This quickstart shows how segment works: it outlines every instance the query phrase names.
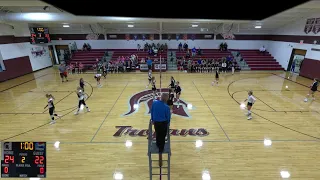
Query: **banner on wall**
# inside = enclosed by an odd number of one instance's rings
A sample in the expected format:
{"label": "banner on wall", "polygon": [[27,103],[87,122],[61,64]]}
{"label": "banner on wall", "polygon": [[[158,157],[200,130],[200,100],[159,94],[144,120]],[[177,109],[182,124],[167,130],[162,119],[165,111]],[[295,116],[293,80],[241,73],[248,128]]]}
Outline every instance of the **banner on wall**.
{"label": "banner on wall", "polygon": [[35,58],[39,58],[43,56],[48,56],[49,54],[49,52],[43,47],[33,47],[35,48],[31,48],[31,53],[34,59]]}
{"label": "banner on wall", "polygon": [[138,39],[138,35],[134,35],[134,40],[136,41]]}
{"label": "banner on wall", "polygon": [[180,39],[180,35],[178,34],[176,34],[176,40],[178,41]]}
{"label": "banner on wall", "polygon": [[146,64],[140,64],[140,70],[144,71],[148,70],[148,65]]}
{"label": "banner on wall", "polygon": [[314,34],[318,34],[320,30],[320,18],[316,18],[315,21],[314,26],[313,24],[313,29],[312,30]]}
{"label": "banner on wall", "polygon": [[171,34],[168,34],[168,40],[170,41],[172,37],[171,38]]}
{"label": "banner on wall", "polygon": [[154,64],[154,69],[156,70],[160,70],[160,66],[161,68],[161,70],[166,70],[166,64],[161,64],[161,67],[160,64]]}
{"label": "banner on wall", "polygon": [[183,37],[184,40],[187,40],[188,39],[187,34],[184,34]]}
{"label": "banner on wall", "polygon": [[191,37],[192,41],[196,40],[195,39],[195,34],[192,34]]}
{"label": "banner on wall", "polygon": [[154,34],[150,34],[149,37],[149,38],[152,42],[154,39]]}
{"label": "banner on wall", "polygon": [[142,40],[145,41],[146,39],[146,35],[143,34],[142,36]]}
{"label": "banner on wall", "polygon": [[128,42],[130,39],[130,34],[126,34],[125,37],[125,38]]}
{"label": "banner on wall", "polygon": [[312,30],[316,19],[314,18],[309,18],[311,19],[307,19],[306,26],[305,24],[304,32],[307,34],[311,32]]}

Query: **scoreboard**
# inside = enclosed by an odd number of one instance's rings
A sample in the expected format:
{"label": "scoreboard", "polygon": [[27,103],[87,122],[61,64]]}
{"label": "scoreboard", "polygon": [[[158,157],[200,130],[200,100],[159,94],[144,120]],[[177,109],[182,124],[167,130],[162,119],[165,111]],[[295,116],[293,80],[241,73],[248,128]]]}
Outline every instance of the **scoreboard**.
{"label": "scoreboard", "polygon": [[46,142],[2,142],[1,171],[1,178],[9,178],[13,177],[28,178],[35,177],[42,178],[46,178]]}
{"label": "scoreboard", "polygon": [[32,27],[34,28],[30,28],[31,38],[30,36],[31,42],[31,44],[48,43],[51,42],[50,36],[48,28],[40,27]]}

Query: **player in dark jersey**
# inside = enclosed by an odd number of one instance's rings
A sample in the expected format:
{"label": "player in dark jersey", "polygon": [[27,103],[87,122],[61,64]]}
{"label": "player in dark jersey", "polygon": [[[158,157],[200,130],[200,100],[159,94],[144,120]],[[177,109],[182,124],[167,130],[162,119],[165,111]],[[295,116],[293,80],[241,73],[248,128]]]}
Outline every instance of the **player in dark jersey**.
{"label": "player in dark jersey", "polygon": [[107,68],[107,64],[105,62],[102,66],[103,73],[101,74],[105,77],[103,78],[106,79],[107,73],[108,72]]}
{"label": "player in dark jersey", "polygon": [[176,83],[176,82],[173,76],[171,76],[171,81],[168,87],[170,87],[171,90],[174,91]]}
{"label": "player in dark jersey", "polygon": [[219,73],[218,69],[216,70],[215,81],[212,82],[212,86],[216,83],[218,87],[219,79]]}
{"label": "player in dark jersey", "polygon": [[49,113],[51,120],[50,124],[54,124],[55,122],[54,116],[60,117],[59,115],[55,113],[55,107],[53,102],[55,98],[50,94],[46,94],[46,98],[48,99],[48,103],[44,108],[44,109],[48,107],[49,107]]}
{"label": "player in dark jersey", "polygon": [[167,104],[170,108],[170,112],[172,113],[173,109],[174,93],[172,89],[171,89],[169,89],[169,99],[167,100]]}
{"label": "player in dark jersey", "polygon": [[86,104],[85,101],[85,94],[80,86],[79,88],[78,86],[77,91],[77,95],[79,100],[77,112],[76,110],[75,115],[77,115],[79,113],[81,105],[84,105],[86,108],[88,113],[89,111],[90,113],[90,110]]}
{"label": "player in dark jersey", "polygon": [[176,85],[175,90],[177,102],[178,106],[177,104],[177,108],[179,108],[180,98],[181,92],[181,88],[179,84],[180,84],[178,80],[176,83]]}
{"label": "player in dark jersey", "polygon": [[315,100],[314,93],[316,92],[319,85],[319,79],[315,78],[313,83],[310,87],[309,95],[308,93],[304,101],[307,102],[310,95],[311,93],[312,97],[312,100]]}
{"label": "player in dark jersey", "polygon": [[83,78],[80,78],[79,85],[82,89],[84,93],[84,86],[85,86]]}

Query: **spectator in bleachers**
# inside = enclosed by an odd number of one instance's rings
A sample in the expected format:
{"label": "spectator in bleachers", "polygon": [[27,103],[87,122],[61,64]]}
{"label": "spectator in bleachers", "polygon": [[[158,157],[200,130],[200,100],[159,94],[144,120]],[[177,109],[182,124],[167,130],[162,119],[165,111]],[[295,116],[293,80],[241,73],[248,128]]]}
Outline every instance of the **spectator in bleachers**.
{"label": "spectator in bleachers", "polygon": [[223,46],[223,50],[226,51],[228,51],[228,46],[226,42],[224,42]]}
{"label": "spectator in bleachers", "polygon": [[260,53],[265,54],[266,50],[267,49],[263,46],[259,49]]}
{"label": "spectator in bleachers", "polygon": [[139,44],[137,44],[137,51],[140,51],[141,45]]}
{"label": "spectator in bleachers", "polygon": [[157,44],[156,48],[159,49],[160,49],[160,43],[157,43]]}
{"label": "spectator in bleachers", "polygon": [[87,44],[87,50],[90,51],[91,50],[91,46],[88,42]]}
{"label": "spectator in bleachers", "polygon": [[166,42],[164,45],[164,50],[168,51],[166,50],[168,50],[168,46]]}
{"label": "spectator in bleachers", "polygon": [[88,46],[85,42],[82,49],[83,51],[87,51],[88,50]]}
{"label": "spectator in bleachers", "polygon": [[186,58],[190,58],[191,56],[190,51],[188,49],[186,53]]}
{"label": "spectator in bleachers", "polygon": [[232,61],[232,57],[230,55],[226,58],[227,62],[231,62]]}
{"label": "spectator in bleachers", "polygon": [[202,49],[201,51],[200,46],[197,51],[198,56],[199,55],[202,55]]}
{"label": "spectator in bleachers", "polygon": [[182,43],[180,42],[178,46],[178,50],[181,51],[182,51]]}
{"label": "spectator in bleachers", "polygon": [[147,42],[144,46],[144,51],[148,51],[149,50],[149,46]]}
{"label": "spectator in bleachers", "polygon": [[193,48],[192,49],[192,56],[193,58],[196,54],[196,50],[197,51],[195,47]]}
{"label": "spectator in bleachers", "polygon": [[183,47],[184,51],[187,51],[188,49],[188,44],[186,43],[184,43]]}

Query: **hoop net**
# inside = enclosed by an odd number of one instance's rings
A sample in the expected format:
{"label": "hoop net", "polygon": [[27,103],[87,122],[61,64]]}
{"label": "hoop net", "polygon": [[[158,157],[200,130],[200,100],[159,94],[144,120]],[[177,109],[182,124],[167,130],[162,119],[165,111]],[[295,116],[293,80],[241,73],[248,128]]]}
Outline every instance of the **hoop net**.
{"label": "hoop net", "polygon": [[226,33],[221,33],[221,36],[225,39],[234,39],[235,37],[233,33],[231,32],[224,32]]}
{"label": "hoop net", "polygon": [[104,30],[103,27],[99,26],[101,25],[95,24],[90,25],[92,24],[89,25],[90,31],[93,33],[89,33],[86,37],[87,40],[97,40],[101,34],[104,34]]}

